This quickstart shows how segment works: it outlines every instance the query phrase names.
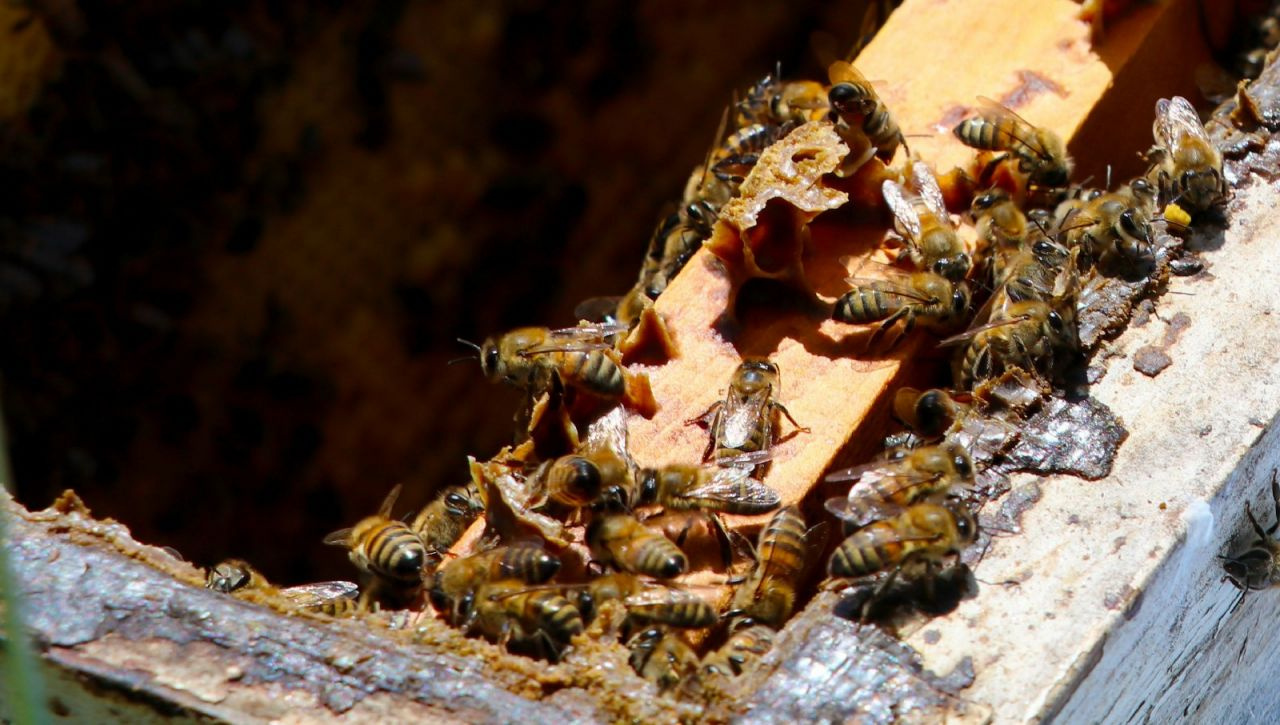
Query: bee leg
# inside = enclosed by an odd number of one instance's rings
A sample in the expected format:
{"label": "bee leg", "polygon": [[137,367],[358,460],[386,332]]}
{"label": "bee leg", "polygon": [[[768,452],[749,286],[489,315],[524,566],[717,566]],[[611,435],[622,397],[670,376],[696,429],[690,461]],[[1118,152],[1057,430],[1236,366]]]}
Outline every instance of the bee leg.
{"label": "bee leg", "polygon": [[1008,158],[1008,153],[1002,153],[991,158],[980,170],[978,176],[979,180],[983,182],[985,186],[989,186],[992,174],[997,166]]}
{"label": "bee leg", "polygon": [[896,579],[901,569],[901,565],[893,569],[890,573],[876,588],[873,592],[863,604],[860,613],[860,621],[864,623],[868,621],[875,604],[882,600]]}
{"label": "bee leg", "polygon": [[699,425],[707,429],[710,433],[707,445],[704,451],[702,460],[704,463],[710,461],[715,449],[716,437],[715,433],[722,404],[722,401],[715,401],[704,413],[697,417],[686,420],[686,425]]}
{"label": "bee leg", "polygon": [[720,545],[721,560],[726,569],[732,564],[733,558],[733,548],[732,539],[730,533],[720,517],[714,512],[707,512],[707,516],[711,523],[712,528]]}
{"label": "bee leg", "polygon": [[1259,538],[1258,543],[1263,543],[1267,541],[1272,530],[1264,530],[1252,513],[1250,507],[1247,502],[1245,505],[1247,515],[1252,527]]}
{"label": "bee leg", "polygon": [[[773,402],[774,409],[781,413],[798,431],[807,433],[811,431],[810,427],[803,426],[798,423],[782,403]],[[1278,503],[1278,507],[1280,507],[1280,498],[1277,498]]]}
{"label": "bee leg", "polygon": [[1269,536],[1274,533],[1280,525],[1280,480],[1277,479],[1277,471],[1273,470],[1271,485],[1271,490],[1275,504],[1276,518],[1276,523],[1266,531]]}
{"label": "bee leg", "polygon": [[[909,307],[904,306],[896,311],[884,320],[877,328],[868,339],[867,344],[865,349],[868,351],[872,350],[881,337],[901,319],[905,317],[909,314]],[[891,344],[889,349],[893,349]],[[897,340],[894,343],[896,346]]]}

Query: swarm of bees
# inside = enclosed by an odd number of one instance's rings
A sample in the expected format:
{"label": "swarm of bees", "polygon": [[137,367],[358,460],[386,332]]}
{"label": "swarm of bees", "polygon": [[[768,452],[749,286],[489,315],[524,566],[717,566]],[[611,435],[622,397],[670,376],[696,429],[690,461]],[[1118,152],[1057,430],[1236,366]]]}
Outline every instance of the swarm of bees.
{"label": "swarm of bees", "polygon": [[[524,654],[559,662],[582,636],[613,638],[628,649],[631,666],[661,689],[693,694],[719,679],[738,676],[766,652],[802,600],[816,561],[827,551],[827,586],[868,592],[859,614],[866,619],[904,581],[932,600],[942,573],[980,536],[976,508],[983,503],[972,436],[962,434],[987,418],[1012,381],[1032,400],[1052,391],[1082,352],[1077,327],[1077,306],[1094,280],[1147,273],[1155,260],[1153,222],[1204,219],[1228,200],[1221,159],[1189,102],[1179,97],[1157,103],[1150,171],[1112,191],[1072,186],[1073,163],[1061,138],[988,99],[953,131],[974,152],[967,215],[978,236],[969,243],[948,206],[934,170],[910,153],[904,135],[873,87],[849,61],[831,64],[828,84],[765,76],[731,105],[706,161],[693,172],[676,211],[660,220],[635,285],[625,297],[590,300],[591,317],[567,329],[519,328],[474,345],[484,377],[525,392],[514,443],[485,463],[472,463],[472,481],[447,489],[413,517],[394,518],[395,488],[377,513],[324,539],[345,549],[361,575],[360,591],[330,583],[326,599],[297,598],[298,610],[338,615],[387,609],[432,610],[452,626]],[[898,252],[891,262],[864,263],[827,312],[838,323],[874,327],[868,345],[896,346],[918,327],[943,338],[936,345],[954,349],[950,389],[898,390],[892,411],[908,430],[889,436],[885,453],[872,462],[827,473],[823,490],[849,488],[824,502],[842,537],[820,537],[799,503],[788,505],[763,480],[777,442],[809,432],[783,404],[780,368],[769,359],[742,359],[721,400],[688,424],[706,428],[707,442],[702,459],[642,467],[627,450],[626,411],[649,415],[657,405],[646,377],[627,368],[625,342],[671,280],[711,234],[721,207],[735,196],[767,147],[803,124],[830,124],[849,151],[837,175],[852,180],[865,165],[881,165],[876,188],[890,216]],[[685,576],[697,566],[688,537],[700,523],[719,545],[721,585],[732,593],[719,602]],[[272,588],[244,562],[229,561],[209,571],[209,587],[232,594]],[[1249,552],[1227,563],[1238,585],[1257,589],[1265,578],[1256,560],[1271,558],[1272,542],[1257,523],[1262,555]],[[770,515],[753,542],[729,528],[724,515]],[[485,531],[455,551],[469,526],[483,517]],[[889,166],[901,152],[908,157],[900,170]]]}

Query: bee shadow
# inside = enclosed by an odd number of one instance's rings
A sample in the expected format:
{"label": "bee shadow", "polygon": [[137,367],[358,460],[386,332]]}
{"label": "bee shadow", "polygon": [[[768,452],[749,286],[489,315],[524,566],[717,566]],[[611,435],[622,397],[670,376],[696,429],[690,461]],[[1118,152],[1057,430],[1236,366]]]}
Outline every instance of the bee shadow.
{"label": "bee shadow", "polygon": [[889,619],[897,614],[913,611],[929,616],[945,615],[955,610],[962,601],[976,597],[978,592],[978,583],[967,565],[960,563],[945,569],[932,577],[932,593],[925,577],[896,582],[886,591],[877,596],[876,591],[880,584],[880,580],[856,587],[840,599],[833,610],[836,616],[853,621],[877,621]]}

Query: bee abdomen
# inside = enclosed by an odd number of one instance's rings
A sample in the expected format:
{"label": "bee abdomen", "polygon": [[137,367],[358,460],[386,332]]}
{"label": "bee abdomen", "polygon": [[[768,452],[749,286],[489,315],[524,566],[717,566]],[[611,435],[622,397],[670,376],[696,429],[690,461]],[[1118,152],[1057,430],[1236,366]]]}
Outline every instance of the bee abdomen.
{"label": "bee abdomen", "polygon": [[555,464],[552,497],[563,504],[578,507],[585,507],[593,501],[601,487],[601,477],[599,469],[591,460],[581,456],[570,456]]}
{"label": "bee abdomen", "polygon": [[579,634],[585,629],[579,610],[563,596],[553,591],[536,593],[536,606],[543,614],[548,632],[552,637],[561,640],[567,640],[574,635]]}
{"label": "bee abdomen", "polygon": [[551,578],[559,571],[561,564],[559,558],[536,546],[513,546],[501,557],[499,574],[503,578],[515,577],[527,583],[536,584],[545,582]]}
{"label": "bee abdomen", "polygon": [[684,572],[687,567],[687,559],[681,550],[675,544],[664,537],[655,535],[643,542],[639,552],[637,566],[638,572],[660,578],[672,578]]}
{"label": "bee abdomen", "polygon": [[569,376],[574,378],[584,387],[592,392],[605,397],[618,397],[624,393],[624,380],[621,368],[608,356],[602,351],[593,351],[578,356]]}
{"label": "bee abdomen", "polygon": [[426,559],[426,551],[419,537],[406,525],[400,522],[394,521],[387,523],[371,536],[368,546],[370,566],[378,573],[391,578],[403,581],[413,581],[419,578]]}
{"label": "bee abdomen", "polygon": [[892,314],[896,305],[884,295],[883,291],[873,286],[855,288],[842,295],[835,304],[832,316],[835,320],[852,324],[863,324],[880,321]]}
{"label": "bee abdomen", "polygon": [[716,611],[706,602],[699,599],[691,599],[675,603],[660,603],[640,605],[633,605],[628,608],[629,615],[638,622],[666,624],[671,626],[683,628],[699,628],[712,626],[719,619]]}
{"label": "bee abdomen", "polygon": [[1000,150],[1006,146],[1002,138],[1002,134],[998,133],[999,128],[997,124],[981,118],[971,118],[961,122],[954,128],[954,135],[963,143],[971,147],[986,150]]}
{"label": "bee abdomen", "polygon": [[862,577],[882,571],[886,566],[886,562],[892,561],[901,546],[894,542],[877,542],[874,536],[865,535],[868,529],[864,529],[848,537],[833,554],[829,563],[829,572],[834,577]]}

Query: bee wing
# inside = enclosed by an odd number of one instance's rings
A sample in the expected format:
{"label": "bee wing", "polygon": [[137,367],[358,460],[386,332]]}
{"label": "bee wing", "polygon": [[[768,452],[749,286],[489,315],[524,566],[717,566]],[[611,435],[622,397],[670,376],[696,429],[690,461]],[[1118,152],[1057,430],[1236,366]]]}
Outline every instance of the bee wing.
{"label": "bee wing", "polygon": [[996,120],[1007,119],[1011,119],[1021,125],[1030,127],[1032,125],[1015,112],[1006,106],[986,96],[977,96],[980,112],[986,118]]}
{"label": "bee wing", "polygon": [[[718,445],[730,448],[739,448],[748,442],[761,417],[767,415],[767,409],[770,393],[766,391],[760,391],[749,395],[730,394],[725,400],[721,412],[721,425]],[[767,419],[762,425],[770,425]]]}
{"label": "bee wing", "polygon": [[858,481],[865,477],[869,479],[878,479],[893,472],[886,469],[886,461],[878,460],[830,472],[823,479],[828,482]]}
{"label": "bee wing", "polygon": [[977,335],[985,331],[1009,325],[1018,324],[1028,319],[1028,315],[1020,315],[991,322],[971,328],[966,331],[939,341],[938,346],[941,347],[954,346],[968,341],[972,339]]}
{"label": "bee wing", "polygon": [[915,302],[926,303],[934,300],[908,287],[881,279],[853,277],[849,277],[844,280],[853,287],[866,287],[874,283],[883,294],[899,297]]}
{"label": "bee wing", "polygon": [[582,300],[574,309],[574,314],[578,319],[595,323],[616,324],[616,312],[622,297],[618,296],[606,296],[604,297],[593,297]]}
{"label": "bee wing", "polygon": [[520,357],[529,357],[534,355],[555,352],[587,352],[610,349],[614,346],[602,340],[598,341],[580,340],[565,340],[561,342],[549,342],[524,349],[519,352]]}
{"label": "bee wing", "polygon": [[636,593],[623,598],[623,603],[628,606],[640,606],[666,604],[679,604],[692,601],[703,601],[701,597],[684,590],[655,584],[646,586]]}
{"label": "bee wing", "polygon": [[826,510],[841,520],[858,527],[865,526],[875,521],[891,518],[899,514],[903,509],[887,502],[865,502],[865,508],[857,511],[853,510],[849,497],[840,496],[827,499],[824,503]]}
{"label": "bee wing", "polygon": [[349,546],[351,538],[352,528],[345,528],[332,532],[324,537],[323,543],[327,545],[340,546]]}
{"label": "bee wing", "polygon": [[628,433],[625,410],[620,406],[615,406],[609,412],[592,422],[589,427],[584,448],[591,450],[611,450],[630,465],[632,461],[628,448]]}
{"label": "bee wing", "polygon": [[378,515],[385,518],[389,518],[395,503],[402,489],[402,485],[397,483],[387,495],[382,504],[379,510]]}
{"label": "bee wing", "polygon": [[869,85],[868,81],[856,68],[852,63],[842,60],[836,60],[828,66],[828,75],[830,83],[834,84],[846,82],[856,84],[862,84]]}
{"label": "bee wing", "polygon": [[757,466],[773,459],[775,454],[770,450],[758,450],[721,458],[717,460],[717,465],[724,467],[732,467],[745,468]]}
{"label": "bee wing", "polygon": [[685,492],[682,497],[691,498],[698,498],[729,503],[744,503],[775,508],[782,503],[778,493],[761,481],[750,476],[751,469],[734,467],[720,469],[705,482]]}
{"label": "bee wing", "polygon": [[1188,100],[1180,96],[1175,96],[1171,99],[1159,99],[1156,105],[1156,122],[1154,128],[1157,139],[1165,148],[1171,149],[1178,144],[1183,136],[1195,137],[1209,144],[1210,141],[1197,113]]}
{"label": "bee wing", "polygon": [[978,101],[982,108],[981,113],[986,118],[997,121],[1002,119],[1012,121],[1007,127],[1001,128],[1001,133],[1006,135],[1030,149],[1043,160],[1051,155],[1039,140],[1035,131],[1036,127],[1007,107],[987,97],[979,96]]}
{"label": "bee wing", "polygon": [[912,179],[915,191],[929,209],[942,221],[949,221],[949,216],[945,204],[944,198],[932,169],[926,164],[920,161],[914,161],[912,165]]}
{"label": "bee wing", "polygon": [[891,179],[883,181],[882,188],[882,194],[895,219],[912,242],[919,239],[921,231],[921,223],[910,199],[901,185]]}
{"label": "bee wing", "polygon": [[358,586],[352,582],[342,581],[328,581],[285,588],[281,590],[281,594],[300,607],[313,607],[335,599],[348,598],[354,599],[358,593]]}

